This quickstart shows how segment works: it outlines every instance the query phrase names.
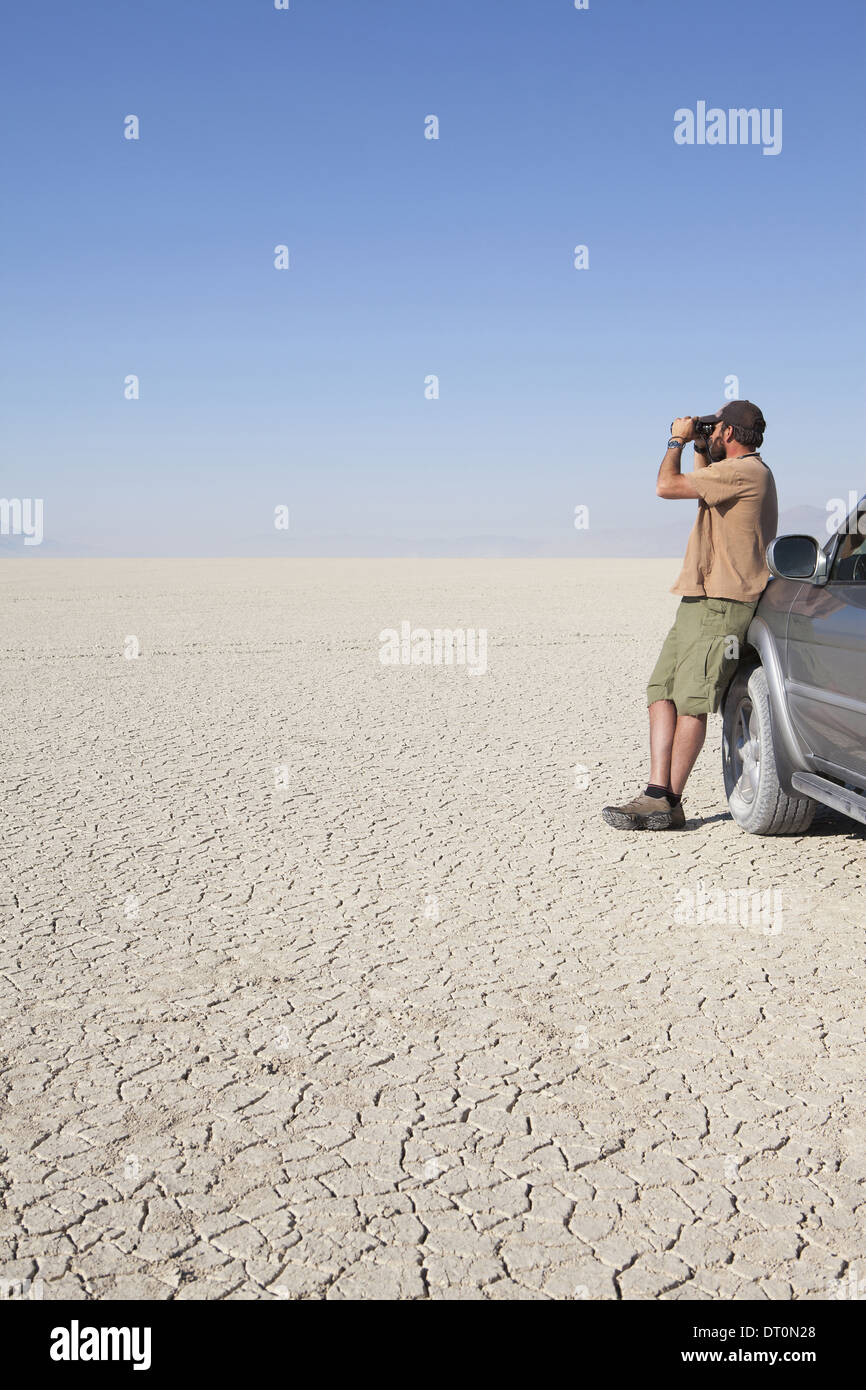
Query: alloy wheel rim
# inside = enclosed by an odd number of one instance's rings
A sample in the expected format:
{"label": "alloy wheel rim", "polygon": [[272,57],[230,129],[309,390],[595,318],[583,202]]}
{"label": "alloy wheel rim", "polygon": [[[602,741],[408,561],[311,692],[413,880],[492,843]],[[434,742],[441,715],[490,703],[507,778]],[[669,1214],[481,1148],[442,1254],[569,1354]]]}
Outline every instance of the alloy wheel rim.
{"label": "alloy wheel rim", "polygon": [[736,714],[732,744],[732,758],[735,788],[745,802],[752,803],[757,795],[760,769],[760,742],[751,700],[745,697],[739,704]]}

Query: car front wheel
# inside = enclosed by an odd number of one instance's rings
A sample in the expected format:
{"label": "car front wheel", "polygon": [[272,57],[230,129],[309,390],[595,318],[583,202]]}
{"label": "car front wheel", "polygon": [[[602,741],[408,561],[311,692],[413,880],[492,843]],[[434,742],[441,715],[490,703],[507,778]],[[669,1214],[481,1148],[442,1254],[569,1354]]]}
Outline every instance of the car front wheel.
{"label": "car front wheel", "polygon": [[786,795],[777,776],[768,684],[763,668],[738,670],[726,695],[723,720],[722,753],[725,789],[730,811],[737,824],[747,832],[760,835],[797,834],[809,828],[817,805],[812,799]]}

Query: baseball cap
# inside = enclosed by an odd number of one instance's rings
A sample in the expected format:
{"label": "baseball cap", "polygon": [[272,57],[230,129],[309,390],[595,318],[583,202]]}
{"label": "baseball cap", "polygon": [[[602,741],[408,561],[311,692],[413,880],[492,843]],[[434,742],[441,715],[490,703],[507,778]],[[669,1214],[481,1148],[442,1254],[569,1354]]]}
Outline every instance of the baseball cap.
{"label": "baseball cap", "polygon": [[720,410],[712,414],[697,418],[699,423],[708,424],[714,424],[718,421],[722,421],[726,425],[733,425],[763,433],[766,429],[766,422],[759,408],[748,400],[737,400],[727,402]]}

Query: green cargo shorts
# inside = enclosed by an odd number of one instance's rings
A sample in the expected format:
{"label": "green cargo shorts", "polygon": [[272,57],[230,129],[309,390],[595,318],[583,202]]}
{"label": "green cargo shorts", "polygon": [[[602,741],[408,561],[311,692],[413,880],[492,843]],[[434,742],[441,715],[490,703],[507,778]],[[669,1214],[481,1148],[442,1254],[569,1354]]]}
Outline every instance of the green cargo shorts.
{"label": "green cargo shorts", "polygon": [[740,652],[757,603],[717,598],[684,597],[678,608],[675,622],[664,643],[647,688],[647,704],[664,699],[673,701],[679,714],[697,715],[717,712],[725,692],[738,666]]}

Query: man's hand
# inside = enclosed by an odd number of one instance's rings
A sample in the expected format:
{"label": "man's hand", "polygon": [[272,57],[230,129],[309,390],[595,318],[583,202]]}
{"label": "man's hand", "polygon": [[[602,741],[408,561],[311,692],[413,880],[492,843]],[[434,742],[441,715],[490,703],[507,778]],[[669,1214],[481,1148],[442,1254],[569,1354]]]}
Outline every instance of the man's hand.
{"label": "man's hand", "polygon": [[684,440],[687,443],[692,441],[695,437],[693,417],[690,416],[686,417],[680,417],[674,420],[671,429],[671,436]]}
{"label": "man's hand", "polygon": [[[658,475],[656,492],[657,496],[667,499],[693,499],[699,496],[694,488],[689,475],[684,476],[681,472],[681,462],[682,448],[678,445],[672,445],[667,451],[662,461]],[[686,443],[691,442],[695,437],[693,416],[675,418],[671,427],[671,436]]]}

